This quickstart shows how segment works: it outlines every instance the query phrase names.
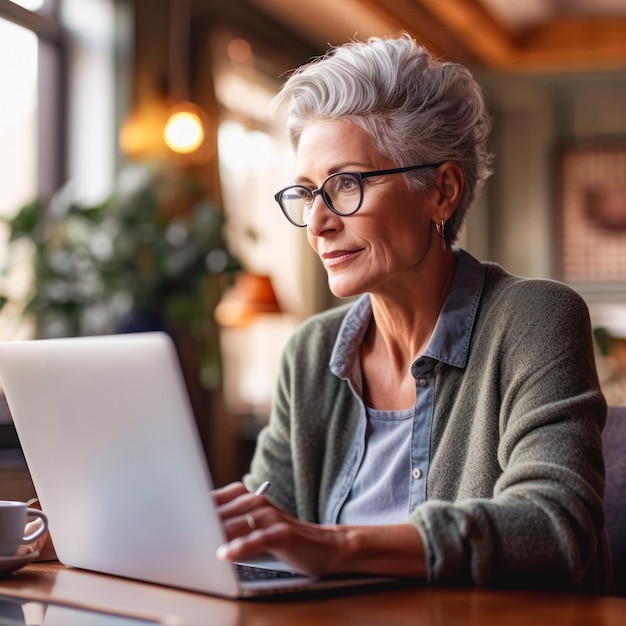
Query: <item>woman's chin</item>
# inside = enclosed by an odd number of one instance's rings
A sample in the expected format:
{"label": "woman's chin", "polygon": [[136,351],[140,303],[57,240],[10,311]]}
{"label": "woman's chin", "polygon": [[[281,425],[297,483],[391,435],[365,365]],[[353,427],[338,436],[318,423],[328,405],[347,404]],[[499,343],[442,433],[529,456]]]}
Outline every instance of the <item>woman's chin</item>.
{"label": "woman's chin", "polygon": [[344,299],[360,295],[365,291],[353,281],[347,281],[336,277],[328,276],[328,285],[331,292],[336,298]]}

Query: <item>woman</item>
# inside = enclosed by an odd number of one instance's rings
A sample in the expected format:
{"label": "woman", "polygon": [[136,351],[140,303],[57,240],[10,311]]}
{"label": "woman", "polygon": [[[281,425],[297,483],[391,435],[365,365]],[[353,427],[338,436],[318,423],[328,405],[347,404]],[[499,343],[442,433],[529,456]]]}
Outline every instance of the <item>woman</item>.
{"label": "woman", "polygon": [[[287,106],[287,128],[298,160],[296,182],[275,195],[290,222],[306,229],[308,240],[326,268],[331,291],[340,298],[361,295],[355,302],[313,317],[299,328],[285,349],[269,425],[261,432],[249,475],[215,493],[230,541],[218,551],[223,559],[236,560],[263,552],[271,553],[305,573],[367,572],[421,578],[435,583],[543,586],[602,592],[606,584],[602,547],[604,477],[600,437],[607,409],[596,376],[587,308],[577,294],[558,282],[516,278],[494,264],[483,264],[453,245],[475,195],[490,173],[486,142],[491,123],[479,87],[463,66],[436,61],[408,36],[343,45],[291,75],[277,98],[277,106]],[[266,497],[252,493],[265,479],[272,484]]]}

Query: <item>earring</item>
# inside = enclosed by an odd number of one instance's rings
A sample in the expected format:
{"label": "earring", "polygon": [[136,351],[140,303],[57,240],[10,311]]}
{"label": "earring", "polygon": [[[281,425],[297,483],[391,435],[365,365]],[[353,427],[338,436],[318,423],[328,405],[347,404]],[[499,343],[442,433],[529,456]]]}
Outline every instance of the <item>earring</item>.
{"label": "earring", "polygon": [[441,244],[443,252],[446,252],[447,248],[445,237],[445,224],[443,220],[441,220],[441,222],[436,224],[436,229],[441,238]]}

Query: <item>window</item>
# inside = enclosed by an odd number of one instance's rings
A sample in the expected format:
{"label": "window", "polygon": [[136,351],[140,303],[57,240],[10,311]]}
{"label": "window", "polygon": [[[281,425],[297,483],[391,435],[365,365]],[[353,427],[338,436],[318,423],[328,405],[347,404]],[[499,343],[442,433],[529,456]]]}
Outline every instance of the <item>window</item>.
{"label": "window", "polygon": [[9,216],[17,206],[32,198],[37,191],[37,89],[38,43],[36,35],[31,31],[5,20],[0,20],[0,73],[4,97],[0,101],[0,133],[3,138],[0,148],[0,170],[3,180],[3,192],[0,196],[0,215]]}
{"label": "window", "polygon": [[[42,68],[59,67],[60,49],[53,43],[58,32],[53,21],[28,11],[44,10],[45,0],[22,0],[12,7],[10,2],[0,0],[0,82],[3,86],[3,97],[0,101],[0,134],[3,138],[0,148],[0,174],[3,192],[0,196],[0,218],[11,218],[21,206],[30,201],[45,189],[49,189],[59,182],[58,176],[53,182],[49,177],[51,170],[43,165],[44,154],[62,151],[61,145],[53,145],[40,133],[46,124],[42,122],[40,102],[49,102],[49,111],[59,111],[52,98],[50,88],[53,82],[43,80]],[[0,276],[2,291],[10,297],[10,303],[4,308],[0,317],[0,338],[31,336],[33,331],[30,325],[21,318],[20,311],[21,302],[26,296],[30,279],[30,250],[26,244],[15,251],[9,265],[7,242],[8,230],[4,224],[0,224],[0,267],[6,268],[7,276]],[[49,126],[59,126],[58,120],[48,119]]]}
{"label": "window", "polygon": [[[105,198],[111,191],[117,156],[116,139],[116,83],[119,78],[115,71],[115,38],[123,7],[112,0],[0,0],[0,83],[4,92],[0,104],[0,174],[2,193],[0,197],[0,218],[10,219],[22,206],[40,196],[49,196],[70,181],[77,201],[93,203]],[[0,223],[0,292],[10,295],[10,302],[0,311],[0,339],[32,336],[34,329],[20,314],[21,303],[27,296],[30,283],[30,250],[26,242],[9,257],[6,244],[8,233],[6,225]]]}

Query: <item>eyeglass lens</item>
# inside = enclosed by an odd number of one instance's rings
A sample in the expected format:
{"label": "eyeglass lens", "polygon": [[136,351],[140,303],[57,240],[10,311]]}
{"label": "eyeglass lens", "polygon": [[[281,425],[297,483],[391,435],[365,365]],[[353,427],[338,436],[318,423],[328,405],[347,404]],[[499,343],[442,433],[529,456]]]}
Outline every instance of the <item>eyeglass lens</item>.
{"label": "eyeglass lens", "polygon": [[[355,212],[360,208],[363,196],[362,185],[359,176],[352,173],[338,173],[330,176],[323,184],[318,192],[323,198],[328,207],[340,215],[349,215]],[[292,186],[284,191],[280,199],[281,205],[291,221],[301,226],[305,226],[316,195],[311,189],[301,186]]]}

